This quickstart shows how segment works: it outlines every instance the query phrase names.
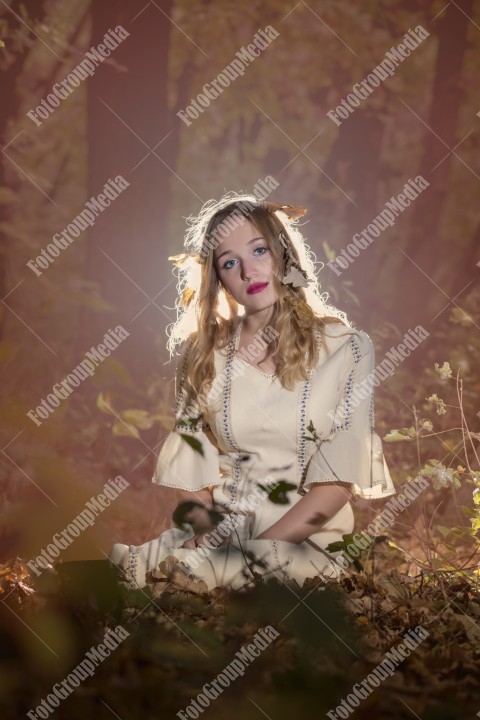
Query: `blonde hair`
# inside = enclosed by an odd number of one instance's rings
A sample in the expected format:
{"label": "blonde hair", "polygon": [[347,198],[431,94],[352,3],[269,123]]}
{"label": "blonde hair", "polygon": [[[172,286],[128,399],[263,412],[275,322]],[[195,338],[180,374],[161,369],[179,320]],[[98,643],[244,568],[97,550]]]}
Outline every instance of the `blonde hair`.
{"label": "blonde hair", "polygon": [[[308,377],[307,370],[315,367],[320,357],[316,335],[319,330],[324,345],[326,324],[336,322],[352,327],[345,313],[327,303],[328,293],[321,294],[315,271],[315,259],[297,226],[298,212],[291,213],[289,208],[304,213],[305,209],[259,201],[256,196],[231,191],[217,201],[211,200],[206,202],[197,216],[188,216],[185,243],[186,252],[177,264],[179,271],[177,310],[177,320],[166,329],[169,335],[168,348],[172,355],[177,345],[189,340],[186,351],[183,391],[186,405],[198,399],[202,411],[206,409],[201,399],[205,397],[215,375],[214,350],[226,347],[234,335],[240,313],[238,303],[225,289],[221,283],[214,264],[213,250],[220,235],[227,235],[236,218],[247,218],[263,236],[274,260],[273,282],[277,297],[269,324],[276,332],[276,346],[271,355],[275,358],[277,375],[283,387],[292,390],[296,382]],[[309,281],[307,287],[294,287],[283,284],[287,254],[303,271]]]}

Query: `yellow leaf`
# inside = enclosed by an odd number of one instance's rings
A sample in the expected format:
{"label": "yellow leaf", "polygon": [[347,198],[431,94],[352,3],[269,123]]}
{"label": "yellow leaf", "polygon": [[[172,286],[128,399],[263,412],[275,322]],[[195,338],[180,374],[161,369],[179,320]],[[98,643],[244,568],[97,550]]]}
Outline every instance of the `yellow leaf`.
{"label": "yellow leaf", "polygon": [[455,307],[451,311],[449,319],[453,323],[462,325],[463,326],[471,326],[474,321],[470,315],[460,308]]}
{"label": "yellow leaf", "polygon": [[97,396],[96,405],[98,409],[102,412],[106,414],[114,414],[112,398],[110,393],[106,392],[107,393],[101,393]]}
{"label": "yellow leaf", "polygon": [[140,438],[140,434],[136,427],[128,423],[122,422],[116,422],[113,426],[112,431],[114,435],[119,436],[134,437],[138,439]]}
{"label": "yellow leaf", "polygon": [[150,415],[147,411],[139,409],[128,409],[121,412],[120,414],[124,420],[128,423],[133,425],[141,429],[150,429],[154,425],[155,421],[155,417]]}
{"label": "yellow leaf", "polygon": [[326,256],[329,261],[334,261],[336,257],[336,252],[330,247],[326,241],[322,242],[324,252]]}

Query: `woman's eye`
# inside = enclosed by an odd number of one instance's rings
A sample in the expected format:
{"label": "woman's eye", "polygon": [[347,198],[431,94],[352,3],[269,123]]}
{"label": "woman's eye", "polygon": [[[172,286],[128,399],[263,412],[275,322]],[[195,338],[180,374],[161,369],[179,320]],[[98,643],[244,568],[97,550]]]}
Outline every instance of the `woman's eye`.
{"label": "woman's eye", "polygon": [[[261,246],[254,249],[253,253],[258,255],[262,255],[266,252],[268,251],[268,247],[262,246]],[[229,263],[234,263],[237,261],[233,259],[229,259],[231,260],[226,261],[222,267],[222,269],[227,269],[227,270],[235,266]]]}
{"label": "woman's eye", "polygon": [[228,264],[234,262],[234,260],[229,260],[228,262],[227,260],[223,266],[223,269],[228,269],[233,266]]}

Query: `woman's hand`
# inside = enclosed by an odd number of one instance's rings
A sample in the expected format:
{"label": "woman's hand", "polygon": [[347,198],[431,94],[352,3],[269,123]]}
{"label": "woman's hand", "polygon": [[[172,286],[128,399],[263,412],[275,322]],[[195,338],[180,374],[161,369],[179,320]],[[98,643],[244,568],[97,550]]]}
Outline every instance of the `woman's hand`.
{"label": "woman's hand", "polygon": [[209,533],[201,532],[203,533],[198,534],[193,537],[186,540],[182,546],[182,547],[190,549],[195,549],[201,545],[205,535]]}
{"label": "woman's hand", "polygon": [[191,549],[195,549],[196,545],[195,543],[198,542],[197,537],[195,536],[193,537],[188,539],[182,544],[181,548]]}
{"label": "woman's hand", "polygon": [[[201,545],[205,545],[211,548],[215,548],[231,542],[229,535],[225,540],[221,534],[210,536],[217,526],[217,523],[223,519],[221,514],[204,505],[195,504],[195,506],[182,513],[181,520],[189,523],[195,535],[185,541],[181,547],[184,548],[193,549]],[[177,509],[181,508],[181,504]]]}

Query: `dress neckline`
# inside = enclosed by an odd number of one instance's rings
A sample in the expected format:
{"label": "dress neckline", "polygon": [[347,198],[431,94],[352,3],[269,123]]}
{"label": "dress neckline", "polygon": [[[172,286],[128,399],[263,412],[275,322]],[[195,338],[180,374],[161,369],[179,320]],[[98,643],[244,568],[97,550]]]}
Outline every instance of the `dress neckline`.
{"label": "dress neckline", "polygon": [[234,358],[238,359],[245,365],[253,370],[257,373],[264,377],[269,379],[277,377],[277,373],[268,374],[263,372],[255,366],[254,366],[243,358],[239,354],[235,353]]}
{"label": "dress neckline", "polygon": [[268,379],[276,378],[278,373],[273,373],[269,374],[265,373],[257,367],[245,360],[242,356],[238,354],[238,350],[242,326],[243,326],[243,316],[239,316],[232,349],[233,359],[237,358],[247,366],[260,375]]}

